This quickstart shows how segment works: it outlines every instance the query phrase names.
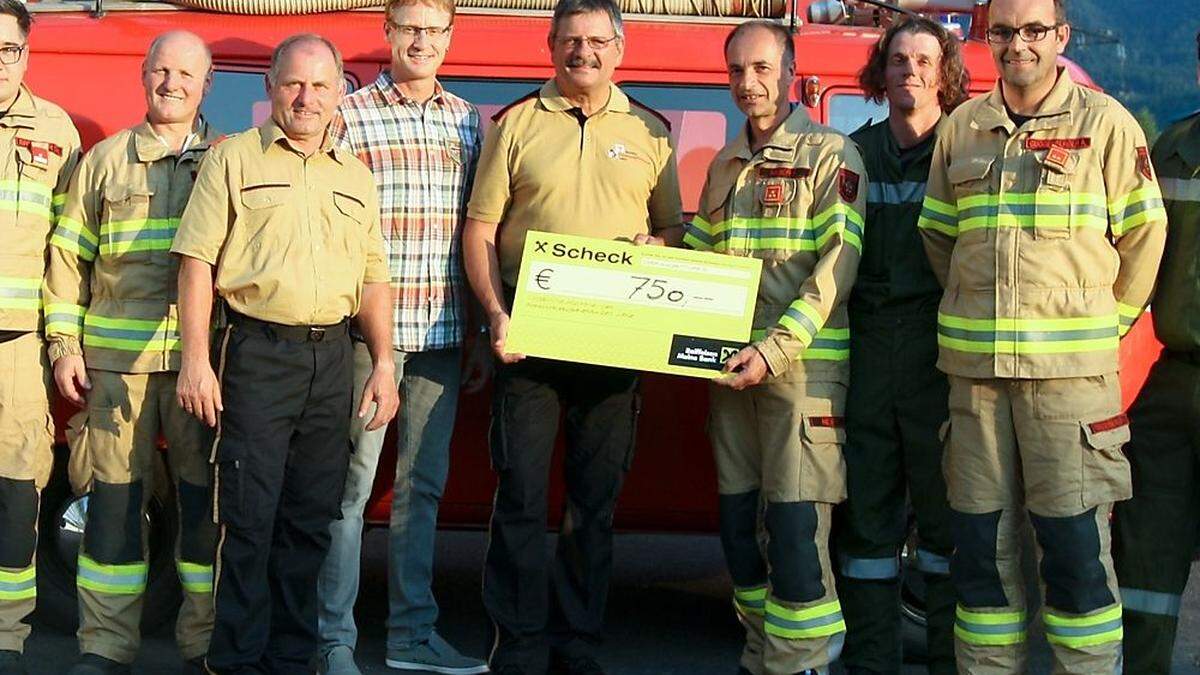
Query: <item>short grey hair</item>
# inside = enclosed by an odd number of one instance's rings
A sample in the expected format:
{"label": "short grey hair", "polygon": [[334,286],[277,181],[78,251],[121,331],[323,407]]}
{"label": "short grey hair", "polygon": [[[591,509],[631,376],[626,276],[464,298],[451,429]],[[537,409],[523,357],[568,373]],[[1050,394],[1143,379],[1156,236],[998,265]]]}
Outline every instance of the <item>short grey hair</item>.
{"label": "short grey hair", "polygon": [[143,62],[143,71],[163,45],[169,38],[182,35],[188,35],[194,38],[203,48],[207,63],[206,74],[212,71],[213,66],[213,62],[211,50],[205,41],[197,35],[189,31],[177,30],[171,30],[156,36],[150,44],[146,52]]}
{"label": "short grey hair", "polygon": [[624,39],[623,23],[620,9],[614,0],[558,0],[554,9],[550,34],[552,38],[557,34],[557,29],[560,21],[570,16],[599,12],[607,14],[611,20],[615,35],[620,38]]}
{"label": "short grey hair", "polygon": [[310,44],[314,43],[324,45],[330,52],[334,58],[337,74],[339,81],[344,80],[344,66],[341,53],[331,41],[320,35],[313,33],[303,33],[290,36],[279,43],[273,51],[269,69],[266,75],[268,85],[274,85],[279,72],[279,65],[288,52],[292,49],[303,44]]}

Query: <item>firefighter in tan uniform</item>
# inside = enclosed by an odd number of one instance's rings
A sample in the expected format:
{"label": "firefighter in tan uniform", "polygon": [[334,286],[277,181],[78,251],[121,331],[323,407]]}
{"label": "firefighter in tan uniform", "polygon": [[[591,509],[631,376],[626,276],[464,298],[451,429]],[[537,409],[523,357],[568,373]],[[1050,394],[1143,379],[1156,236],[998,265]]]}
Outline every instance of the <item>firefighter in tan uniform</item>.
{"label": "firefighter in tan uniform", "polygon": [[1129,438],[1128,420],[1121,413],[1117,345],[1150,297],[1165,237],[1165,216],[1142,132],[1132,117],[1112,98],[1078,85],[1055,63],[1071,33],[1055,0],[997,0],[991,5],[988,39],[1002,79],[993,91],[956,109],[938,139],[919,225],[933,269],[945,289],[938,316],[939,368],[950,376],[949,423],[944,461],[955,546],[951,572],[959,595],[955,631],[959,671],[973,673],[1026,672],[1026,607],[1021,576],[1018,532],[1027,510],[1036,536],[1045,599],[1043,617],[1057,673],[1119,673],[1121,660],[1122,610],[1111,558],[1108,519],[1112,503],[1130,497],[1129,466],[1120,449]]}
{"label": "firefighter in tan uniform", "polygon": [[80,139],[69,117],[57,106],[34,96],[21,82],[29,62],[28,41],[31,20],[24,4],[15,0],[0,0],[0,111],[0,218],[0,356],[0,675],[23,673],[21,654],[30,627],[22,620],[33,610],[36,596],[35,555],[40,490],[47,483],[52,464],[53,429],[49,407],[49,366],[44,351],[41,288],[47,242],[78,155]]}
{"label": "firefighter in tan uniform", "polygon": [[[834,130],[812,123],[804,109],[790,110],[786,99],[794,74],[794,53],[789,33],[774,23],[750,22],[735,29],[725,43],[732,98],[747,117],[746,131],[725,147],[711,163],[695,220],[685,228],[684,243],[694,249],[763,259],[763,268],[753,323],[752,343],[726,362],[725,373],[711,388],[710,431],[718,472],[721,540],[734,585],[734,607],[748,634],[740,672],[775,675],[824,672],[839,653],[846,632],[830,566],[828,543],[833,505],[845,499],[844,408],[848,378],[849,332],[845,305],[861,254],[865,197],[863,163],[853,143]],[[758,537],[760,504],[765,502],[766,557]]]}
{"label": "firefighter in tan uniform", "polygon": [[180,525],[175,559],[184,597],[175,632],[183,658],[198,671],[212,627],[212,567],[216,532],[208,508],[207,434],[204,425],[181,409],[174,396],[181,353],[176,310],[178,261],[168,252],[199,164],[216,133],[197,114],[211,81],[211,61],[206,45],[194,34],[172,31],[152,42],[141,70],[147,105],[146,121],[96,144],[81,160],[51,242],[45,286],[46,330],[56,383],[62,396],[84,409],[70,420],[70,479],[77,494],[90,493],[88,519],[79,556],[77,581],[81,619],[78,634],[82,657],[70,674],[127,673],[140,644],[139,623],[149,570],[142,525],[146,506],[153,493],[158,435],[166,436],[171,477],[175,484]]}

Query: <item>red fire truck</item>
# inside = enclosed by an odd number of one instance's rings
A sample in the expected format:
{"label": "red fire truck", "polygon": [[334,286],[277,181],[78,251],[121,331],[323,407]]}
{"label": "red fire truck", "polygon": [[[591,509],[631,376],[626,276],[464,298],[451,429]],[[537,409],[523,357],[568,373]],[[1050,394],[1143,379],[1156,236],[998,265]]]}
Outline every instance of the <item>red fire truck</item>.
{"label": "red fire truck", "polygon": [[[186,29],[201,35],[213,49],[215,84],[202,109],[208,120],[226,133],[244,130],[267,116],[263,78],[273,46],[291,33],[317,31],[332,40],[344,53],[348,89],[370,83],[388,63],[380,7],[316,13],[333,2],[380,4],[377,0],[180,0],[184,2],[214,2],[213,11],[158,2],[105,1],[30,2],[35,14],[28,81],[34,92],[63,106],[72,116],[87,147],[110,134],[140,122],[145,108],[138,74],[149,40],[168,29]],[[671,119],[677,147],[685,210],[694,210],[707,165],[722,145],[741,130],[741,117],[727,92],[722,43],[733,23],[764,15],[792,27],[799,71],[791,97],[816,119],[848,133],[870,119],[883,119],[887,109],[864,100],[855,77],[883,26],[897,14],[871,0],[621,0],[626,10],[627,54],[615,77],[625,90]],[[618,528],[661,531],[716,531],[716,483],[705,432],[706,387],[698,381],[652,375],[646,377],[637,455],[615,518]],[[553,75],[546,40],[553,0],[462,0],[441,78],[446,88],[479,105],[484,118]],[[75,558],[86,510],[86,498],[71,495],[64,479],[65,446],[59,442],[59,466],[44,499],[39,550],[39,613],[50,623],[69,629],[75,620]],[[486,450],[487,394],[462,398],[454,435],[450,476],[440,516],[445,527],[482,527],[488,519],[494,482]],[[965,58],[976,94],[990,89],[996,75],[986,46],[980,39],[987,0],[897,0],[904,7],[937,15],[963,37]],[[151,575],[145,622],[159,626],[174,607],[175,580],[171,562],[172,496],[166,490],[155,496],[150,515]],[[1124,341],[1126,400],[1140,385],[1157,349],[1145,320]],[[390,508],[394,443],[388,443],[367,514],[369,523],[385,524]],[[551,493],[551,513],[561,511],[560,484]],[[71,410],[62,402],[57,406],[59,432]],[[912,616],[920,617],[919,597],[909,603]],[[230,15],[234,13],[294,12],[289,15]],[[1078,80],[1087,81],[1086,75],[1068,62]]]}

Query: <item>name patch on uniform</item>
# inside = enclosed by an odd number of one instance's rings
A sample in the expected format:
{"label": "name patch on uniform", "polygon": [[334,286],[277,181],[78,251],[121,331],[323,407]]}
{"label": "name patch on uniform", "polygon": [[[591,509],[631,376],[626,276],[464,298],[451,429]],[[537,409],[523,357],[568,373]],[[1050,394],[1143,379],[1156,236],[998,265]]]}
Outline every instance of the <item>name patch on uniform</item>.
{"label": "name patch on uniform", "polygon": [[1125,426],[1129,424],[1129,419],[1127,415],[1123,413],[1110,418],[1087,424],[1089,429],[1093,433],[1101,433],[1113,430]]}
{"label": "name patch on uniform", "polygon": [[844,426],[844,418],[840,416],[811,416],[806,418],[810,425],[815,427],[834,428],[840,428]]}
{"label": "name patch on uniform", "polygon": [[1080,137],[1078,138],[1040,138],[1042,139],[1029,138],[1025,140],[1025,149],[1033,151],[1040,150],[1048,150],[1052,148],[1060,148],[1068,150],[1089,149],[1091,145],[1091,137]]}
{"label": "name patch on uniform", "polygon": [[855,202],[858,196],[860,181],[860,176],[856,173],[844,167],[839,170],[839,194],[844,201],[849,202]]}
{"label": "name patch on uniform", "polygon": [[807,167],[761,167],[757,169],[757,175],[762,178],[803,178],[809,176],[812,171]]}
{"label": "name patch on uniform", "polygon": [[34,164],[44,165],[48,163],[48,159],[50,152],[61,157],[63,151],[61,147],[52,143],[32,140],[24,138],[18,138],[14,141],[17,146],[25,148],[30,152],[31,158]]}
{"label": "name patch on uniform", "polygon": [[1153,180],[1154,178],[1150,155],[1147,147],[1143,146],[1136,147],[1137,159],[1137,171],[1148,180]]}

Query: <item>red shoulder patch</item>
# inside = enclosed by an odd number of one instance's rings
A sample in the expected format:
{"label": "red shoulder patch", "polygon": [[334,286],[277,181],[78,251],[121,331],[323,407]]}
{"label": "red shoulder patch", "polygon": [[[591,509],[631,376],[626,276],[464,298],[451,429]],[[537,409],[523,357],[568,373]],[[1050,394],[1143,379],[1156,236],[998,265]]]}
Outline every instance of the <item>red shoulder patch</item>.
{"label": "red shoulder patch", "polygon": [[848,202],[852,202],[856,201],[859,193],[860,179],[860,175],[844,167],[839,170],[839,181],[838,188],[839,194],[844,201]]}
{"label": "red shoulder patch", "polygon": [[1154,180],[1151,158],[1147,147],[1143,146],[1136,147],[1137,159],[1137,170],[1148,180]]}
{"label": "red shoulder patch", "polygon": [[540,92],[540,88],[532,91],[518,98],[502,108],[494,114],[491,118],[494,123],[499,123],[504,116],[514,107],[521,103],[538,96]]}
{"label": "red shoulder patch", "polygon": [[648,112],[661,122],[664,125],[668,132],[670,132],[672,128],[670,121],[658,111],[651,107],[626,94],[627,98],[629,99],[630,103]]}

